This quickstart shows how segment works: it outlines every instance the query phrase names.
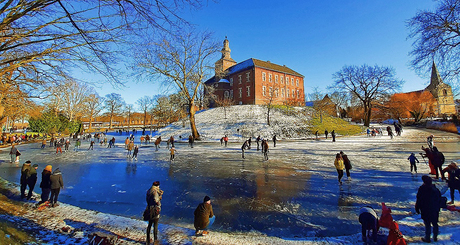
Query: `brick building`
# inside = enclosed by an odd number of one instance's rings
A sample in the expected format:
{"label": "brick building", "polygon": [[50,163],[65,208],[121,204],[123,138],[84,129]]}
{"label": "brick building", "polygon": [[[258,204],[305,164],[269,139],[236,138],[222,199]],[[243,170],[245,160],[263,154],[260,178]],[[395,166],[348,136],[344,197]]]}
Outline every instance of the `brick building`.
{"label": "brick building", "polygon": [[238,63],[231,58],[230,53],[229,42],[226,38],[223,43],[222,56],[215,64],[215,75],[204,83],[207,88],[205,94],[211,97],[211,107],[215,106],[219,100],[226,99],[233,102],[231,104],[254,104],[258,105],[269,104],[276,104],[295,105],[300,106],[304,104],[304,76],[285,66],[278,65],[273,63],[252,58],[246,60]]}

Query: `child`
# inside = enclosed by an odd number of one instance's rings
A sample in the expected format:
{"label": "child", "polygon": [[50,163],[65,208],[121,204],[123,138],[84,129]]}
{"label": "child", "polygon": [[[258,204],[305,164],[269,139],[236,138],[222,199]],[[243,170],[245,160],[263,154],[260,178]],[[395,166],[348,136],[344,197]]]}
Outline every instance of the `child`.
{"label": "child", "polygon": [[417,169],[416,162],[419,163],[419,162],[414,153],[410,153],[412,154],[408,157],[408,159],[410,162],[410,166],[411,174],[414,169],[415,173],[417,173]]}
{"label": "child", "polygon": [[174,159],[176,150],[174,146],[173,145],[170,149],[170,161],[173,161]]}

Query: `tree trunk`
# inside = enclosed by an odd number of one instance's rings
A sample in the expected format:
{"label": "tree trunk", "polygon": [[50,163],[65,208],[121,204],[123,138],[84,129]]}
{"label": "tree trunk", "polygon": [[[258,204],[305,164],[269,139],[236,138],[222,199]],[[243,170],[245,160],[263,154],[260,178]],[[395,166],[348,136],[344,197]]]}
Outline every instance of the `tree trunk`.
{"label": "tree trunk", "polygon": [[94,117],[90,116],[89,126],[88,127],[88,131],[90,132],[92,128],[92,122],[93,118]]}
{"label": "tree trunk", "polygon": [[189,117],[191,129],[192,137],[193,135],[194,139],[199,139],[199,134],[196,127],[195,120],[195,106],[193,102],[190,102],[189,105]]}
{"label": "tree trunk", "polygon": [[365,104],[364,107],[364,126],[369,127],[370,125],[371,113],[371,109],[372,109],[369,105]]}
{"label": "tree trunk", "polygon": [[113,114],[111,114],[110,117],[110,122],[109,129],[112,129],[113,123]]}
{"label": "tree trunk", "polygon": [[267,108],[267,125],[270,126],[270,109],[271,109],[269,105]]}

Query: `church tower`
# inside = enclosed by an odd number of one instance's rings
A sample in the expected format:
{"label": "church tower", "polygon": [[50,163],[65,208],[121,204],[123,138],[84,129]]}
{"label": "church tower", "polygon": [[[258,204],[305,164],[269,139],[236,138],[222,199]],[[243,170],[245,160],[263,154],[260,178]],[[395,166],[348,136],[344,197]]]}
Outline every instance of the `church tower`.
{"label": "church tower", "polygon": [[221,77],[225,76],[224,73],[228,68],[238,63],[231,58],[230,51],[231,53],[231,51],[229,47],[229,42],[227,38],[228,37],[226,37],[223,43],[223,47],[221,51],[222,55],[220,59],[216,62],[215,63],[215,73],[216,77]]}
{"label": "church tower", "polygon": [[431,79],[430,84],[426,88],[426,90],[430,91],[433,96],[437,101],[437,115],[444,115],[442,114],[449,115],[456,114],[455,105],[453,98],[452,89],[448,84],[443,83],[438,71],[436,65],[433,60]]}

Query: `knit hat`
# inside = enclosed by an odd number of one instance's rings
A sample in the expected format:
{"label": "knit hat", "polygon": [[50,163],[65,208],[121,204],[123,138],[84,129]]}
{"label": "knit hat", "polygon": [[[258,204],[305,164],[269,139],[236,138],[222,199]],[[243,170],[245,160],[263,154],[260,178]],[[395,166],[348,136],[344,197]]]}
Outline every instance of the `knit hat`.
{"label": "knit hat", "polygon": [[430,176],[426,175],[424,175],[423,177],[422,175],[422,179],[424,183],[424,184],[429,185],[433,184],[432,183],[432,178]]}
{"label": "knit hat", "polygon": [[212,199],[208,196],[205,196],[203,202],[207,202],[208,201]]}
{"label": "knit hat", "polygon": [[153,181],[153,186],[159,186],[160,184],[160,182],[159,181],[155,181],[154,183]]}
{"label": "knit hat", "polygon": [[31,161],[29,160],[28,160],[24,163],[29,163],[30,165]]}
{"label": "knit hat", "polygon": [[45,170],[49,171],[50,173],[52,170],[52,166],[51,165],[47,165],[45,168]]}

